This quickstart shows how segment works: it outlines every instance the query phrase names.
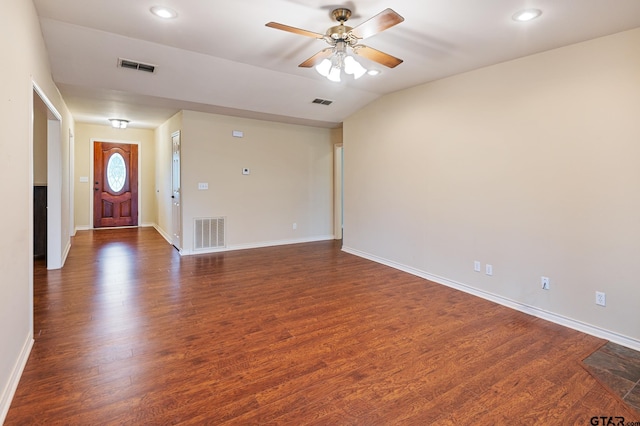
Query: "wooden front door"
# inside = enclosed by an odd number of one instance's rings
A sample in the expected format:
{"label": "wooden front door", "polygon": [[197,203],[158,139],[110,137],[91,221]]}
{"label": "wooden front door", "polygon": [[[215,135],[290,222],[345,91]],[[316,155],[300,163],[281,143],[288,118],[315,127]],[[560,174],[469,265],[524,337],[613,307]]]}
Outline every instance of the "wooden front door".
{"label": "wooden front door", "polygon": [[94,228],[126,226],[138,226],[138,146],[133,144],[126,144],[99,142],[94,142]]}

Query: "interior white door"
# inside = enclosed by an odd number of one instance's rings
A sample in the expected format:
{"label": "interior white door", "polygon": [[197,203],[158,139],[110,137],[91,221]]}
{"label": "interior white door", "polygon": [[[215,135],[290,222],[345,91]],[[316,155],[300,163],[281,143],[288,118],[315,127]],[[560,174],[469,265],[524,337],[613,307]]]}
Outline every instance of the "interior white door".
{"label": "interior white door", "polygon": [[172,243],[179,251],[181,248],[181,210],[180,205],[181,201],[180,170],[180,133],[179,131],[172,134],[172,217]]}

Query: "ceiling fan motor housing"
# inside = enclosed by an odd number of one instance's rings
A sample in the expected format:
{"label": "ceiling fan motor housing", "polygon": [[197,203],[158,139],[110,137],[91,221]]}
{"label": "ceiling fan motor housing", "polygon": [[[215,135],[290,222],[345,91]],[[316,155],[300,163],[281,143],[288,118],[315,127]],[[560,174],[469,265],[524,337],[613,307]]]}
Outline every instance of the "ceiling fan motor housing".
{"label": "ceiling fan motor housing", "polygon": [[334,10],[333,9],[332,14],[333,18],[337,21],[343,23],[347,21],[350,17],[352,12],[348,9],[344,8],[338,8]]}
{"label": "ceiling fan motor housing", "polygon": [[266,26],[304,36],[326,41],[332,47],[322,50],[300,64],[299,67],[308,68],[315,66],[334,54],[345,54],[347,46],[357,54],[385,66],[392,68],[400,64],[402,60],[372,48],[359,44],[359,41],[379,33],[402,22],[404,18],[391,9],[388,8],[353,28],[344,24],[351,16],[351,10],[344,8],[337,8],[332,11],[332,16],[339,24],[328,29],[325,34],[305,30],[274,22],[268,22]]}
{"label": "ceiling fan motor housing", "polygon": [[335,40],[346,40],[351,37],[349,37],[349,32],[354,28],[343,25],[351,15],[351,10],[344,8],[339,8],[332,11],[332,17],[341,24],[331,27],[327,30],[326,34],[330,39]]}

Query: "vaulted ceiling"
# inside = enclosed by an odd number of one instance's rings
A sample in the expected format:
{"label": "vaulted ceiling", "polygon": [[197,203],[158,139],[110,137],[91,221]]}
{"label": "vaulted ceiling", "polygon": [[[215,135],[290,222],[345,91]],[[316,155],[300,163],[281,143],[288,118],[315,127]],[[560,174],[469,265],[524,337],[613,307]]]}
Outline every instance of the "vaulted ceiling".
{"label": "vaulted ceiling", "polygon": [[[129,119],[131,127],[154,128],[181,109],[186,109],[324,127],[337,127],[347,117],[374,100],[386,94],[467,71],[602,36],[640,27],[640,0],[485,0],[376,0],[340,2],[313,0],[34,0],[51,63],[53,77],[76,121],[105,124],[110,117]],[[366,75],[357,80],[345,79],[339,83],[330,82],[311,68],[298,68],[299,64],[327,46],[326,42],[267,27],[266,23],[272,21],[320,33],[337,23],[331,19],[331,10],[347,6],[353,13],[346,25],[354,27],[389,7],[405,18],[403,22],[366,39],[366,45],[401,58],[404,62],[392,70],[362,57],[357,58],[366,68],[376,68],[382,72],[377,76]],[[155,65],[155,73],[149,73],[118,67],[119,58]],[[516,23],[511,16],[525,8],[539,8],[543,13],[537,20]],[[170,7],[178,13],[176,18],[165,20],[153,15],[149,10],[156,5]],[[329,105],[312,103],[317,98],[334,101]]]}

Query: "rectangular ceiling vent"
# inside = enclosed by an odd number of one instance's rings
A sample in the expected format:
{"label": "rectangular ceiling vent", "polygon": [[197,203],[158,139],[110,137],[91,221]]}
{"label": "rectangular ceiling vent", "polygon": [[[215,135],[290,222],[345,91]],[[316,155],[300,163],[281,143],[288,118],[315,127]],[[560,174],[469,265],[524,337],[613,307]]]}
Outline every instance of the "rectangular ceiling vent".
{"label": "rectangular ceiling vent", "polygon": [[194,218],[194,251],[214,248],[225,248],[225,217],[215,217],[213,218]]}
{"label": "rectangular ceiling vent", "polygon": [[147,64],[127,59],[119,58],[118,61],[118,66],[122,68],[134,69],[137,70],[151,73],[155,73],[156,66],[151,64]]}
{"label": "rectangular ceiling vent", "polygon": [[313,100],[312,103],[317,104],[325,105],[329,105],[334,101],[328,100],[323,99],[317,98]]}

